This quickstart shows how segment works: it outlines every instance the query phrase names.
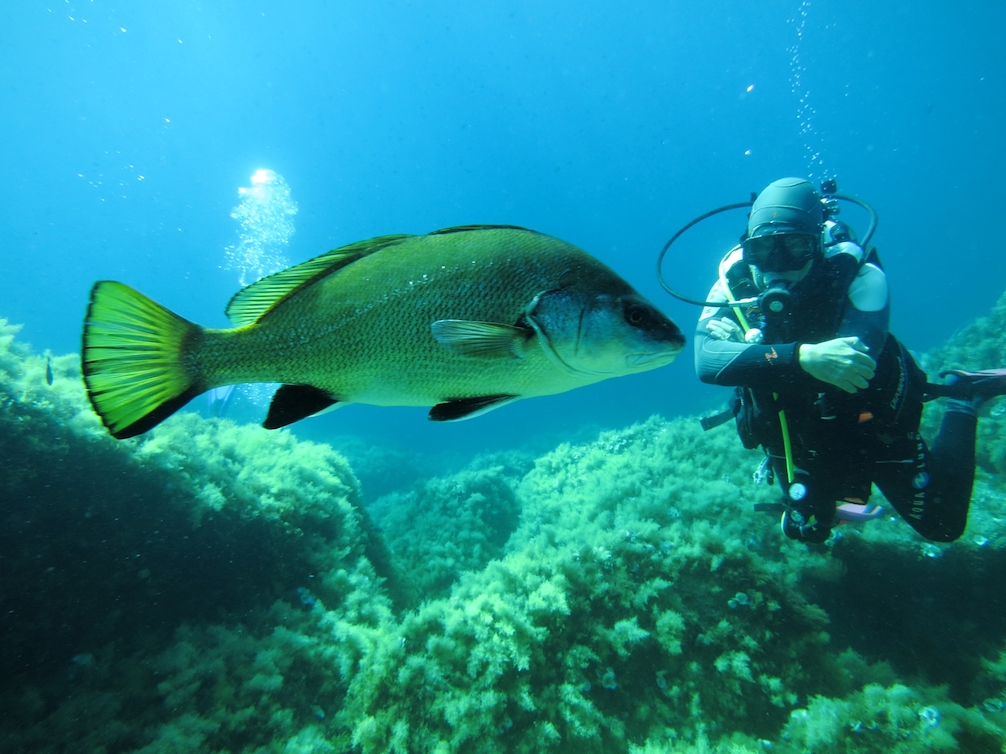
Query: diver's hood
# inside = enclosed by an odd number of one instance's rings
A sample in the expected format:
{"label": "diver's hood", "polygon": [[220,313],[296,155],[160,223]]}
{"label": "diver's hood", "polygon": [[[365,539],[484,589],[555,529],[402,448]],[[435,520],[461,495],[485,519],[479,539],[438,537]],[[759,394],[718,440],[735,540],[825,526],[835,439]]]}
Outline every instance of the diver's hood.
{"label": "diver's hood", "polygon": [[820,234],[824,216],[824,208],[821,195],[810,182],[799,178],[785,178],[773,182],[761,192],[752,205],[747,228],[748,236],[752,238],[785,234],[805,234],[816,235]]}

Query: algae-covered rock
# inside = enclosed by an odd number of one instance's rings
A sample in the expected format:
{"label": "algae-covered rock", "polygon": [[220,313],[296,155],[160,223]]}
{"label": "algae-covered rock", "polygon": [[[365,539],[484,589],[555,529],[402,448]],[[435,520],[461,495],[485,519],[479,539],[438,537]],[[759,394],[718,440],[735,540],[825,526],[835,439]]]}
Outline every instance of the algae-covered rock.
{"label": "algae-covered rock", "polygon": [[912,688],[896,683],[886,688],[879,684],[870,684],[841,700],[815,696],[806,708],[794,710],[781,735],[781,745],[775,748],[784,754],[838,754],[850,751],[903,754],[930,752],[960,751],[962,740],[966,742],[966,750],[995,752],[1001,750],[1004,729],[979,711],[966,709],[948,699],[945,690],[922,687]]}
{"label": "algae-covered rock", "polygon": [[[381,603],[374,564],[385,551],[359,504],[358,485],[348,464],[328,446],[296,441],[293,436],[187,414],[177,416],[141,440],[119,443],[109,439],[87,404],[74,357],[37,357],[13,339],[15,329],[3,323],[0,327],[0,491],[4,526],[0,527],[1,607],[5,618],[0,627],[0,675],[9,680],[0,694],[0,705],[14,713],[0,716],[29,726],[48,719],[49,729],[66,727],[63,703],[95,705],[98,698],[117,700],[122,692],[157,705],[152,688],[156,678],[145,659],[169,645],[175,630],[185,622],[208,624],[235,616],[256,616],[280,598],[300,607],[321,599],[334,608],[344,602],[365,582],[370,602]],[[77,720],[101,719],[109,730],[116,728],[108,717],[130,717],[118,705],[104,702]],[[140,740],[137,730],[127,725],[121,740]]]}
{"label": "algae-covered rock", "polygon": [[[921,363],[931,379],[937,381],[939,372],[951,369],[980,370],[1006,367],[1006,292],[987,315],[978,318],[961,328],[943,345],[926,354]],[[1006,398],[997,398],[989,403],[982,411],[978,429],[977,462],[980,469],[1001,476],[1006,475]],[[924,433],[929,438],[933,437],[942,415],[942,400],[933,403],[925,418]]]}
{"label": "algae-covered rock", "polygon": [[428,479],[407,492],[388,493],[367,507],[377,526],[383,530],[388,545],[394,554],[396,571],[406,575],[403,586],[409,588],[412,602],[444,595],[464,571],[482,568],[491,560],[501,556],[506,543],[518,524],[522,506],[516,494],[517,485],[530,464],[530,460],[516,453],[497,453],[474,461],[465,469],[453,475]]}
{"label": "algae-covered rock", "polygon": [[[827,618],[790,587],[797,574],[769,564],[760,552],[779,548],[775,537],[750,525],[750,505],[759,495],[737,464],[758,459],[702,434],[695,422],[654,420],[581,446],[563,446],[539,460],[517,489],[523,510],[521,525],[511,537],[504,556],[479,572],[466,572],[447,599],[432,600],[401,621],[402,642],[368,657],[350,687],[346,712],[354,722],[353,740],[365,751],[524,750],[616,751],[666,728],[685,736],[744,727],[766,734],[784,723],[787,712],[806,691],[813,670],[826,675]],[[702,457],[703,475],[688,473],[693,457]],[[719,514],[723,524],[706,519]]]}
{"label": "algae-covered rock", "polygon": [[325,444],[299,441],[292,435],[181,413],[137,441],[110,441],[87,407],[73,357],[47,358],[32,354],[0,326],[0,485],[6,528],[0,531],[2,670],[13,681],[0,696],[0,739],[10,750],[182,752],[627,752],[705,754],[997,751],[1006,741],[1006,625],[999,586],[1006,577],[1004,484],[993,464],[980,475],[971,527],[962,542],[932,548],[892,515],[861,528],[843,527],[827,547],[811,549],[780,537],[776,516],[755,511],[755,503],[774,503],[779,490],[752,483],[761,453],[745,451],[727,427],[703,434],[695,420],[657,418],[577,444],[563,444],[531,461],[521,453],[495,454],[362,507],[357,479],[345,459]]}

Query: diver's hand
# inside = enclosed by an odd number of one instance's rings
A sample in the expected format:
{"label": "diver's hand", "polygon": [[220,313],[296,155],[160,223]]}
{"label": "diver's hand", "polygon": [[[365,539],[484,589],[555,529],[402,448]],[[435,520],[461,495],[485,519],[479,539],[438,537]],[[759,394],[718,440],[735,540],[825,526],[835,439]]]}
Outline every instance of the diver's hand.
{"label": "diver's hand", "polygon": [[723,341],[732,340],[744,342],[743,334],[738,324],[727,317],[719,319],[712,319],[706,324],[706,328],[712,337]]}
{"label": "diver's hand", "polygon": [[875,375],[876,361],[868,355],[868,347],[857,337],[842,337],[815,344],[804,344],[800,346],[798,358],[801,367],[809,374],[817,379],[837,387],[846,392],[851,394],[867,387],[869,382]]}

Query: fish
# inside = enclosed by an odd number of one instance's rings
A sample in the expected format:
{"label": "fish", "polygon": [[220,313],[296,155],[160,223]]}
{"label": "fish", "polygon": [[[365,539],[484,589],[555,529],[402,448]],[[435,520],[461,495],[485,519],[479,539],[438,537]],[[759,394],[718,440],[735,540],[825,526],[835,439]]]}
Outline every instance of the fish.
{"label": "fish", "polygon": [[51,357],[47,355],[46,359],[45,370],[44,374],[46,383],[48,386],[52,386],[54,382],[54,376],[51,365]]}
{"label": "fish", "polygon": [[274,394],[263,426],[272,430],[344,404],[430,407],[429,419],[440,422],[471,418],[520,399],[557,394],[609,378],[642,372],[671,363],[686,343],[680,328],[605,264],[572,244],[536,231],[510,225],[475,225],[447,228],[423,235],[386,235],[347,245],[262,279],[240,290],[225,308],[233,328],[211,329],[192,323],[125,284],[107,280],[94,283],[84,323],[82,373],[90,403],[112,436],[122,440],[148,431],[201,393],[228,385],[261,382],[282,384]]}

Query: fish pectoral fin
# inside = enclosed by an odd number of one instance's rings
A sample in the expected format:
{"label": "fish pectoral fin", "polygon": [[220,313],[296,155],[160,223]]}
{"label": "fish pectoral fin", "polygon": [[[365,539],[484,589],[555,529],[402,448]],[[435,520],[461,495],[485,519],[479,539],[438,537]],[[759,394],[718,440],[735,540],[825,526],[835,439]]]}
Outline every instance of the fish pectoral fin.
{"label": "fish pectoral fin", "polygon": [[515,358],[521,355],[523,346],[535,333],[530,329],[499,323],[464,320],[437,320],[431,324],[431,333],[438,343],[451,351],[460,355],[478,357],[500,357]]}
{"label": "fish pectoral fin", "polygon": [[439,422],[458,421],[475,417],[519,399],[517,395],[502,394],[498,395],[480,396],[471,398],[453,399],[433,406],[429,413],[429,420]]}
{"label": "fish pectoral fin", "polygon": [[338,403],[337,399],[330,396],[327,392],[309,385],[299,385],[287,384],[281,386],[273,396],[267,416],[262,426],[267,429],[277,429],[313,415],[320,413]]}

